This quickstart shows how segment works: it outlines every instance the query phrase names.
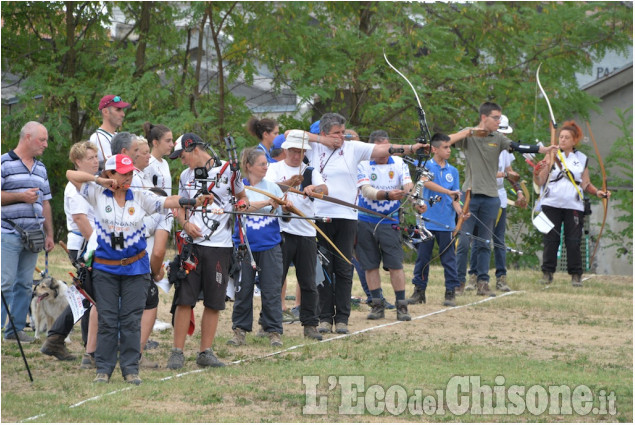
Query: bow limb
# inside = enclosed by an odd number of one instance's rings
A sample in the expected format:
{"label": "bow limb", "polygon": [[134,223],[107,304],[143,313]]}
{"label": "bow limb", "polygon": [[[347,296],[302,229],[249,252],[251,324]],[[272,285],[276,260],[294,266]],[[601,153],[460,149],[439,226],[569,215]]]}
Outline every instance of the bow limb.
{"label": "bow limb", "polygon": [[453,232],[453,237],[456,237],[458,235],[463,224],[465,219],[465,215],[469,212],[469,205],[471,197],[471,189],[468,189],[466,192],[465,202],[464,203],[462,211],[462,214],[457,221],[457,223],[454,231]]}
{"label": "bow limb", "polygon": [[[557,143],[556,130],[557,132],[557,124],[550,101],[540,81],[539,73],[542,63],[540,63],[537,69],[536,74],[536,78],[537,84],[547,104],[550,116],[550,125],[551,145],[556,145]],[[555,156],[552,151],[549,156],[548,165],[550,170],[555,158]]]}
{"label": "bow limb", "polygon": [[383,54],[384,58],[388,65],[399,75],[406,81],[411,88],[414,94],[415,98],[417,102],[417,110],[419,118],[419,123],[421,135],[420,139],[421,143],[429,143],[431,136],[427,123],[424,110],[420,101],[418,94],[410,80],[394,66],[390,63],[384,49]]}
{"label": "bow limb", "polygon": [[[316,225],[312,221],[308,220],[308,221],[325,239],[337,252],[346,262],[352,265],[352,262],[347,258],[324,232]],[[275,201],[281,204],[287,203],[280,198],[266,191],[256,188],[252,186],[245,186],[246,189],[251,190],[269,197]],[[286,206],[287,210],[301,217],[306,217],[301,211],[294,206]]]}
{"label": "bow limb", "polygon": [[[589,122],[587,120],[586,124],[597,156],[598,163],[599,163],[602,175],[602,190],[606,195],[607,189],[607,181],[605,169],[604,164],[602,158],[600,154],[598,145],[590,126]],[[607,216],[608,206],[608,198],[604,197],[602,200],[604,209],[604,214],[600,231],[597,239],[596,244],[590,259],[590,264],[593,265],[593,260],[596,254],[599,244],[602,233],[605,226]]]}

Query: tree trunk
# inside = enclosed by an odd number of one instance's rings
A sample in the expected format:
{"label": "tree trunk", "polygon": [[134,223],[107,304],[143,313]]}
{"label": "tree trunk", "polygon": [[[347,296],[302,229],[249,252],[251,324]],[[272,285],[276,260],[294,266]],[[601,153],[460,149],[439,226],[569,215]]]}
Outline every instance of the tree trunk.
{"label": "tree trunk", "polygon": [[139,21],[139,39],[136,52],[135,61],[135,70],[133,77],[137,78],[141,77],[145,70],[145,55],[150,26],[150,18],[151,12],[154,6],[154,2],[142,2],[141,15]]}

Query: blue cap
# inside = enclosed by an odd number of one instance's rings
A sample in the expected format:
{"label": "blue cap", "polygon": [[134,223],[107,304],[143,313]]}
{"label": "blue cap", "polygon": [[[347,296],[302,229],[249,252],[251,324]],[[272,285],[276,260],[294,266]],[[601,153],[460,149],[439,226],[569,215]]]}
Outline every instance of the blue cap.
{"label": "blue cap", "polygon": [[320,134],[320,122],[319,120],[315,122],[310,126],[310,133],[315,134]]}
{"label": "blue cap", "polygon": [[280,134],[274,138],[273,143],[272,149],[280,149],[282,148],[282,144],[285,142],[285,136],[284,134]]}

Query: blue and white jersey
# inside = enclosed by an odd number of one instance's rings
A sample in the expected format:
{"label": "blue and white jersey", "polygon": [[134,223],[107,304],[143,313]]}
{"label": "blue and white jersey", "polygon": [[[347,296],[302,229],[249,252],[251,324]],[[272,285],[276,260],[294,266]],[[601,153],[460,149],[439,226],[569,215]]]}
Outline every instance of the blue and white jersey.
{"label": "blue and white jersey", "polygon": [[[127,189],[124,207],[118,205],[111,190],[102,187],[93,182],[82,184],[79,193],[94,207],[95,219],[95,231],[98,247],[95,251],[95,257],[111,260],[118,260],[133,257],[146,249],[146,229],[143,218],[147,215],[159,212],[166,213],[169,211],[164,209],[165,197],[160,197],[148,191]],[[137,275],[150,273],[149,259],[147,255],[139,260],[125,266],[120,265],[112,266],[94,262],[92,267],[113,274],[124,275]],[[123,245],[112,246],[113,237],[118,237],[123,234]]]}
{"label": "blue and white jersey", "polygon": [[[387,191],[398,189],[402,189],[404,185],[412,182],[409,170],[407,166],[400,157],[390,157],[387,164],[377,164],[374,160],[368,161],[362,161],[358,166],[358,171],[357,188],[369,184],[375,189]],[[399,218],[398,210],[401,203],[401,200],[371,200],[366,198],[360,193],[358,196],[358,205],[385,215],[389,215],[398,220]],[[358,220],[371,223],[379,223],[383,218],[362,211],[358,211]],[[394,221],[387,221],[384,219],[381,223],[394,224]]]}
{"label": "blue and white jersey", "polygon": [[38,199],[34,204],[24,203],[18,203],[2,206],[1,210],[2,224],[2,233],[18,233],[5,219],[10,219],[25,230],[34,230],[42,227],[44,222],[43,209],[43,202],[52,199],[46,168],[43,163],[35,159],[31,171],[27,168],[17,154],[12,150],[1,156],[1,185],[2,191],[14,193],[23,192],[31,188],[38,188]]}
{"label": "blue and white jersey", "polygon": [[[453,200],[449,195],[440,193],[426,188],[424,190],[424,199],[428,199],[432,196],[441,195],[441,200],[433,205],[429,205],[427,210],[422,216],[434,221],[426,222],[426,229],[433,231],[452,231],[456,226],[456,212],[453,207]],[[459,190],[459,174],[457,169],[446,161],[443,167],[436,163],[433,157],[427,161],[426,166],[434,176],[433,182],[451,191]]]}
{"label": "blue and white jersey", "polygon": [[[252,252],[260,252],[268,250],[281,242],[280,227],[277,217],[270,217],[242,215],[247,231],[247,238]],[[257,184],[254,187],[268,192],[278,197],[284,196],[278,185],[264,178]],[[265,195],[254,191],[246,190],[250,203],[258,201],[269,200],[270,198]],[[280,215],[282,211],[280,206],[271,213],[271,208],[268,206],[254,212],[266,214],[275,214]],[[240,245],[240,238],[238,230],[237,222],[234,227],[233,240],[236,245]],[[246,178],[242,181],[245,186],[250,186],[249,182]]]}

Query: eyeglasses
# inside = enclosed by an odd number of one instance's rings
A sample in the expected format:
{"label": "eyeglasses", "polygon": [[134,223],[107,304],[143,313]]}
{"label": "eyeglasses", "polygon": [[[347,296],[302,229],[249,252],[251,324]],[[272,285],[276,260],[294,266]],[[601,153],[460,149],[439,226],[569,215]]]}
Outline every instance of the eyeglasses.
{"label": "eyeglasses", "polygon": [[490,115],[489,117],[496,121],[500,121],[502,117],[503,116],[498,115],[500,116],[492,116]]}
{"label": "eyeglasses", "polygon": [[102,108],[102,109],[107,107],[109,104],[113,103],[117,103],[122,101],[121,97],[119,96],[115,96],[115,97],[108,101]]}

